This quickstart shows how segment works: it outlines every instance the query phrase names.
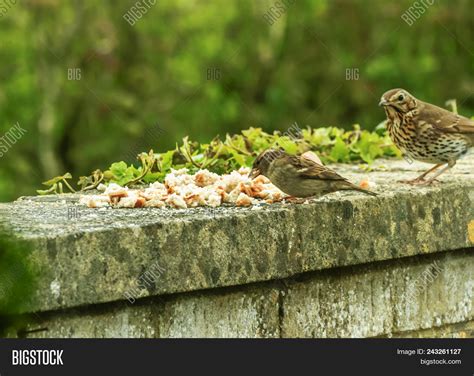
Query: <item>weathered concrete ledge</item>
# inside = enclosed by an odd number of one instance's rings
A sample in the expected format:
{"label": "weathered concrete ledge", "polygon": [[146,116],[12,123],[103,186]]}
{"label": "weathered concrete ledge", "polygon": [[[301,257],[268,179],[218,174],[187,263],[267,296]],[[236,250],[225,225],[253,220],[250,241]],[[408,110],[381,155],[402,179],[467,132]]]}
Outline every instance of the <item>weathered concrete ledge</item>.
{"label": "weathered concrete ledge", "polygon": [[[255,208],[206,208],[179,210],[147,209],[90,209],[77,206],[77,196],[23,198],[13,203],[0,204],[0,222],[15,236],[26,240],[33,246],[29,259],[39,271],[38,288],[28,311],[41,312],[49,327],[55,327],[49,336],[306,336],[378,336],[468,322],[473,319],[474,215],[474,155],[459,162],[455,169],[441,178],[441,183],[428,187],[412,187],[396,183],[398,179],[416,176],[427,165],[402,161],[378,161],[373,172],[363,172],[356,166],[333,166],[355,182],[367,177],[378,184],[375,190],[381,194],[375,198],[356,193],[334,193],[308,204],[278,204]],[[412,302],[406,300],[407,281],[413,281],[436,260],[442,264],[440,275],[434,287],[436,304],[426,305],[426,292]],[[139,279],[154,265],[160,265],[159,278],[138,291]],[[125,301],[130,291],[136,291],[134,306]],[[459,280],[454,291],[450,275]],[[98,311],[90,306],[100,304]],[[100,316],[104,321],[100,330]]]}
{"label": "weathered concrete ledge", "polygon": [[[395,262],[390,261],[303,274],[299,276],[282,280],[141,299],[132,304],[125,301],[36,314],[28,328],[34,331],[25,335],[29,337],[157,338],[208,337],[276,338],[375,337],[474,337],[473,274],[474,259],[472,249],[402,259]],[[422,288],[412,288],[421,280],[428,270],[434,278]]]}

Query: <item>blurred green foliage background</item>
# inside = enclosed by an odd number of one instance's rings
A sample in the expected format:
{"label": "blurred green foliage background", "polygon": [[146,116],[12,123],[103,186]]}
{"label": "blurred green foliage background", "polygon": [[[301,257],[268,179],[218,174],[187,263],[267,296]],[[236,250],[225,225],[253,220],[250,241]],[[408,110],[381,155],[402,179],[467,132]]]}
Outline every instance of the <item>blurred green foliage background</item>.
{"label": "blurred green foliage background", "polygon": [[51,0],[0,0],[0,138],[17,122],[28,131],[0,157],[0,201],[12,200],[20,195],[33,194],[43,180],[68,171],[75,176],[86,175],[96,168],[106,168],[113,162],[123,160],[130,162],[139,151],[170,149],[186,135],[201,142],[208,141],[217,134],[233,133],[254,126],[268,131],[288,129],[295,121],[302,127],[309,125],[313,127],[334,125],[348,129],[355,123],[371,130],[385,117],[377,105],[382,92],[394,87],[403,87],[422,99],[441,105],[451,98],[457,98],[460,112],[468,116],[474,115],[474,37],[473,0],[434,1],[434,5],[422,6],[423,14],[411,15],[411,26],[400,17],[413,6],[413,1],[341,0],[140,0],[143,9],[135,9],[134,16],[130,11],[137,1]]}

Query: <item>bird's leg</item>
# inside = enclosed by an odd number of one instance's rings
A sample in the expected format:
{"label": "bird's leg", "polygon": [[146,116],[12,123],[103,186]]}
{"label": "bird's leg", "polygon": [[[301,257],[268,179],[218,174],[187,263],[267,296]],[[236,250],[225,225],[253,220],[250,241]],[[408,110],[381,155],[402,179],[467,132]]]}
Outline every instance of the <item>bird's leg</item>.
{"label": "bird's leg", "polygon": [[[443,165],[443,163],[439,164],[437,164],[433,167],[422,174],[418,177],[414,179],[406,180],[400,180],[397,182],[404,183],[405,183],[413,185],[423,185],[427,184],[427,180],[425,180],[425,177],[430,173],[434,171]],[[435,178],[428,180],[431,184],[438,175],[440,174],[436,174]],[[446,169],[441,170],[444,172],[445,170]]]}
{"label": "bird's leg", "polygon": [[288,196],[283,199],[284,200],[287,202],[292,203],[299,204],[303,203],[306,199],[307,198],[300,198],[292,196]]}
{"label": "bird's leg", "polygon": [[453,162],[449,162],[448,165],[436,173],[434,176],[427,180],[422,183],[422,185],[428,185],[435,181],[437,177],[453,167],[456,163],[455,161]]}

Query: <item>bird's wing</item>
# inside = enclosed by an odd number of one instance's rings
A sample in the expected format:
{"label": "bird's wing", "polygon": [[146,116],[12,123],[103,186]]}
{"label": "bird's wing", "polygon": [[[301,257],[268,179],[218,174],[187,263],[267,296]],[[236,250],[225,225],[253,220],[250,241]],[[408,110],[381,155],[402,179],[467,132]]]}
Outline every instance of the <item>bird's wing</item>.
{"label": "bird's wing", "polygon": [[291,159],[292,164],[296,167],[298,174],[303,177],[312,179],[329,180],[340,180],[345,181],[346,179],[341,176],[334,171],[310,159],[303,157],[299,156],[292,156]]}
{"label": "bird's wing", "polygon": [[425,107],[423,113],[423,119],[428,123],[433,125],[435,129],[441,132],[448,133],[474,134],[474,121],[470,119],[433,105],[425,103]]}

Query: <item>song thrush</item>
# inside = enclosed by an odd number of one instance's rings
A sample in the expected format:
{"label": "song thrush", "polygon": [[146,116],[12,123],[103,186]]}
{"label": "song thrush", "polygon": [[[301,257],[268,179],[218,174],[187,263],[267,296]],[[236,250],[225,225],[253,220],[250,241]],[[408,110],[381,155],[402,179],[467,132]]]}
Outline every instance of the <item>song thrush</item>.
{"label": "song thrush", "polygon": [[[474,121],[444,109],[417,99],[405,90],[401,89],[392,89],[383,94],[379,105],[384,107],[387,118],[387,129],[392,140],[403,153],[412,159],[435,164],[435,166],[413,180],[402,181],[410,184],[429,185],[441,174],[455,165],[457,160],[462,156],[474,145]],[[429,179],[424,179],[428,174],[440,168],[443,164],[448,164]]]}
{"label": "song thrush", "polygon": [[355,190],[370,195],[376,196],[377,194],[354,185],[334,171],[318,163],[316,158],[311,158],[307,156],[291,156],[281,150],[270,149],[261,153],[255,160],[251,171],[249,177],[254,178],[261,174],[269,178],[272,183],[282,191],[290,196],[303,198],[310,197],[318,197],[332,192],[344,190]]}

